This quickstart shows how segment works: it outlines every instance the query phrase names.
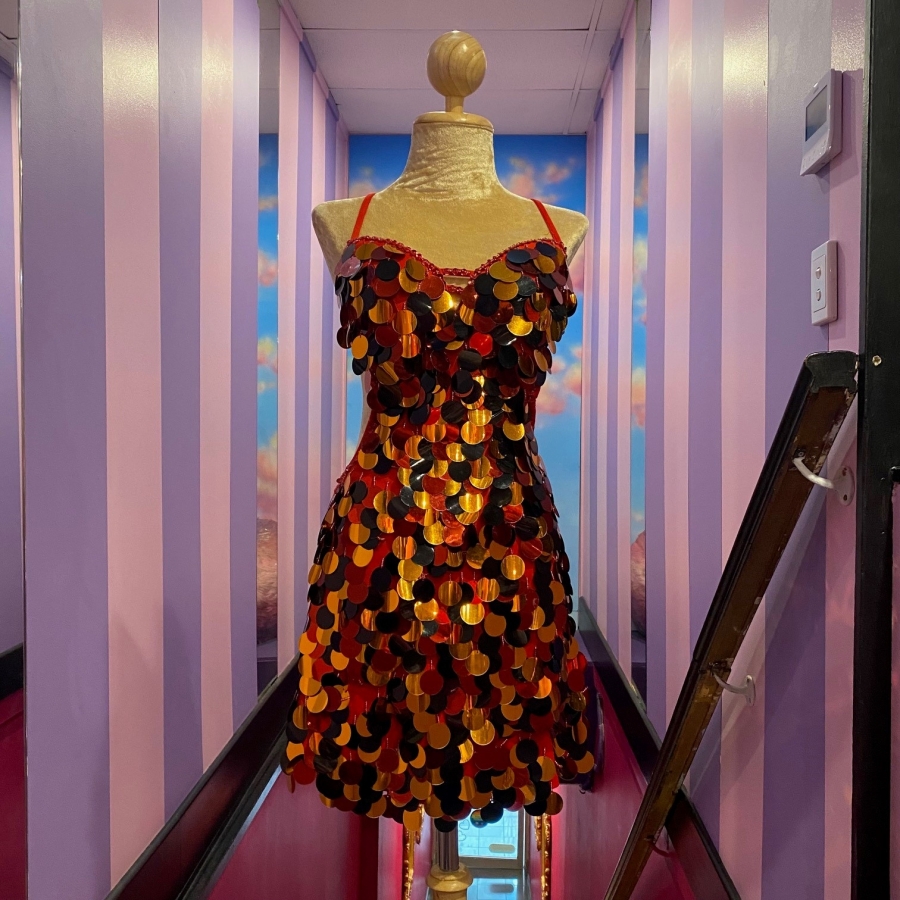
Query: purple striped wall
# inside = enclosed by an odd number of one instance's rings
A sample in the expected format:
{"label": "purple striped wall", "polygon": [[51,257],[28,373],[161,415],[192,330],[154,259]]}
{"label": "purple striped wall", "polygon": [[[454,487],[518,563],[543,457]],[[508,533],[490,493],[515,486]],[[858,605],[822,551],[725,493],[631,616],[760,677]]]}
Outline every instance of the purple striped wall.
{"label": "purple striped wall", "polygon": [[0,654],[21,643],[24,636],[24,601],[20,440],[20,405],[19,350],[20,330],[18,297],[17,220],[18,206],[15,194],[16,180],[14,170],[18,165],[17,105],[15,86],[6,75],[0,75],[0,224]]}
{"label": "purple striped wall", "polygon": [[666,545],[663,452],[665,425],[663,374],[665,362],[665,265],[667,170],[666,164],[668,113],[666,99],[668,88],[668,42],[661,38],[668,33],[669,0],[654,0],[651,25],[650,97],[648,151],[648,184],[652,185],[648,199],[648,256],[646,277],[647,307],[645,523],[646,527],[647,688],[647,708],[649,717],[660,734],[664,733],[667,720],[666,701]]}
{"label": "purple striped wall", "polygon": [[[852,717],[852,667],[846,664],[853,653],[853,622],[855,599],[855,508],[841,506],[833,495],[827,499],[827,537],[825,633],[825,832],[826,900],[840,900],[850,894],[850,858],[852,775],[852,735],[846,724]],[[859,338],[860,245],[857,238],[860,229],[862,193],[860,187],[862,160],[862,132],[858,124],[862,120],[863,98],[863,68],[865,52],[865,6],[857,0],[832,0],[831,66],[843,71],[843,151],[832,164],[829,177],[830,236],[840,242],[838,288],[844,310],[839,320],[829,326],[829,349],[857,349]],[[852,444],[842,463],[855,467],[857,450]],[[828,465],[838,467],[842,462],[835,453]]]}
{"label": "purple striped wall", "polygon": [[200,149],[201,73],[197,60],[201,50],[202,26],[200,5],[179,0],[161,0],[159,7],[160,150],[160,260],[162,348],[163,576],[164,670],[166,674],[164,695],[165,815],[171,816],[203,771],[201,709],[200,633],[200,445],[199,430],[200,400],[199,362],[200,342]]}
{"label": "purple striped wall", "polygon": [[283,9],[281,16],[281,76],[279,166],[279,356],[278,473],[279,533],[278,540],[279,666],[286,666],[296,653],[296,641],[307,620],[307,574],[324,511],[343,466],[343,444],[345,356],[335,342],[338,314],[331,276],[327,271],[311,225],[311,211],[317,203],[346,194],[346,132],[327,102],[328,91],[302,47],[302,30]]}
{"label": "purple striped wall", "polygon": [[310,547],[313,536],[317,535],[320,523],[314,520],[318,511],[311,507],[309,472],[309,454],[311,443],[308,433],[310,390],[309,354],[311,337],[309,323],[310,302],[318,302],[318,295],[310,296],[310,249],[313,237],[310,213],[313,207],[313,184],[312,179],[314,94],[317,87],[314,74],[306,55],[300,51],[298,58],[300,124],[297,165],[296,295],[295,304],[297,319],[295,341],[296,372],[295,431],[291,438],[296,448],[296,459],[293,557],[295,568],[294,609],[293,630],[296,638],[305,625],[308,604],[307,597],[308,582],[306,578],[311,558]]}
{"label": "purple striped wall", "polygon": [[[718,551],[722,527],[722,479],[715,476],[722,463],[721,345],[722,341],[723,95],[724,13],[721,0],[695,0],[693,7],[691,135],[704,137],[694,145],[691,160],[691,203],[690,368],[689,379],[691,400],[688,427],[690,634],[691,647],[696,642],[721,573],[721,557]],[[719,787],[718,735],[721,729],[721,709],[717,713],[698,752],[691,775],[691,791],[712,837],[718,836]]]}
{"label": "purple striped wall", "polygon": [[634,257],[636,68],[637,43],[636,26],[636,8],[632,5],[626,12],[621,29],[623,44],[616,71],[621,70],[620,173],[615,177],[619,187],[619,200],[615,209],[620,237],[618,276],[614,294],[618,308],[617,335],[617,354],[618,366],[615,378],[610,378],[610,384],[617,391],[616,418],[609,417],[616,435],[615,464],[617,482],[614,502],[610,499],[615,518],[616,550],[616,588],[614,595],[618,608],[618,640],[615,649],[624,671],[632,672],[631,526],[631,441],[633,368],[632,359]]}
{"label": "purple striped wall", "polygon": [[632,358],[632,309],[634,254],[635,73],[637,46],[635,7],[631,3],[622,18],[620,49],[605,82],[588,142],[589,168],[587,209],[594,222],[586,246],[586,345],[598,351],[588,354],[584,362],[581,494],[585,509],[582,515],[580,576],[585,597],[627,673],[631,668],[631,508],[630,485]]}
{"label": "purple striped wall", "polygon": [[607,424],[605,504],[606,528],[606,580],[607,614],[606,633],[611,646],[618,649],[621,645],[620,636],[631,624],[627,621],[620,621],[618,579],[619,537],[617,525],[617,503],[619,482],[617,444],[619,349],[619,324],[620,306],[618,293],[620,269],[621,222],[618,215],[621,202],[623,161],[622,157],[623,77],[622,50],[605,96],[611,118],[611,149],[609,164],[612,175],[610,199],[612,214],[610,219],[609,270],[603,276],[608,288],[605,296],[600,294],[600,313],[608,317],[607,363],[608,367],[606,420]]}
{"label": "purple striped wall", "polygon": [[[93,900],[104,895],[110,883],[107,579],[103,89],[101,6],[100,2],[43,4],[37,0],[22,0],[20,52],[23,68],[32,72],[22,92],[23,202],[23,267],[25,272],[23,382],[28,603],[26,609],[29,893],[36,900],[65,896],[74,900]],[[65,741],[65,766],[60,766],[60,739]]]}
{"label": "purple striped wall", "polygon": [[[765,392],[746,390],[746,382],[761,383],[765,376],[766,342],[766,305],[759,299],[765,297],[767,140],[768,0],[726,0],[724,7],[724,85],[722,139],[723,150],[721,415],[722,427],[722,532],[718,548],[723,566],[729,554],[755,483],[745,473],[759,472],[765,459]],[[732,681],[739,684],[748,673],[756,680],[756,703],[750,709],[740,696],[727,694],[722,697],[721,720],[719,848],[744,896],[761,896],[765,710],[766,706],[765,655],[765,607],[762,603],[732,669]]]}
{"label": "purple striped wall", "polygon": [[[333,371],[326,368],[321,387],[321,415],[322,421],[320,454],[322,459],[335,461],[332,451],[336,424],[335,417],[338,411],[335,407],[336,392],[343,387],[342,381],[333,379]],[[325,106],[325,134],[324,155],[325,161],[324,184],[325,200],[333,200],[336,195],[336,161],[337,119],[331,109]],[[326,347],[331,348],[332,335],[336,334],[338,326],[336,322],[337,307],[332,276],[323,265],[322,278],[322,338],[329,341]],[[338,473],[332,471],[334,465],[322,465],[319,472],[319,497],[330,499]]]}
{"label": "purple striped wall", "polygon": [[[258,125],[259,11],[255,0],[166,0],[149,8],[114,0],[95,5],[62,1],[50,12],[30,0],[22,5],[22,66],[32,72],[23,95],[23,145],[30,160],[23,180],[26,281],[24,367],[28,600],[27,709],[30,897],[92,900],[104,896],[162,826],[252,707],[256,698],[256,497]],[[294,166],[301,190],[334,196],[339,139],[334,117],[327,121],[324,88],[308,67],[302,80],[308,104],[295,104],[296,131],[303,139],[305,166]],[[296,294],[307,313],[314,302],[331,330],[334,314],[321,308],[321,268],[311,297],[309,202],[297,216],[307,238]],[[302,327],[301,361],[322,337]],[[304,486],[323,453],[304,453]],[[11,121],[6,107],[8,141],[0,152],[0,168],[13,152]],[[335,432],[304,419],[299,434]],[[0,299],[8,287],[0,258]]]}
{"label": "purple striped wall", "polygon": [[239,725],[257,702],[256,617],[257,399],[258,219],[259,125],[259,8],[256,0],[234,0],[232,207],[231,306],[231,352],[232,372],[231,395],[231,662],[233,729]]}
{"label": "purple striped wall", "polygon": [[[822,896],[824,884],[824,705],[825,641],[823,603],[825,592],[824,520],[816,524],[794,581],[769,590],[766,600],[766,703],[762,897]],[[829,175],[801,178],[797,173],[797,105],[831,63],[831,21],[829,0],[805,0],[801,2],[769,2],[768,176],[767,227],[766,441],[771,442],[804,354],[828,348],[827,329],[810,325],[808,304],[810,251],[829,237]],[[779,619],[772,614],[781,603],[784,609]]]}
{"label": "purple striped wall", "polygon": [[[658,729],[663,730],[768,445],[805,354],[828,348],[855,347],[858,336],[863,0],[656,0],[652,22],[650,97],[646,520],[647,531],[648,711]],[[755,706],[728,695],[711,724],[689,777],[690,790],[744,898],[845,898],[849,891],[850,733],[854,537],[853,512],[816,489],[732,672],[735,683],[751,673],[758,684]],[[799,111],[807,91],[831,65],[845,71],[844,152],[822,176],[801,178]],[[828,238],[840,240],[840,320],[825,329],[809,324],[808,287],[810,251]],[[612,556],[623,537],[612,532],[622,461],[611,456],[604,470],[583,475],[594,496],[584,504],[609,529],[604,550]],[[591,582],[598,597],[606,593],[607,635],[616,647],[614,555]],[[829,460],[829,468],[855,463],[851,424]],[[594,128],[602,150],[594,183],[608,169],[618,174],[622,162]],[[616,253],[604,272],[602,256],[595,256],[592,286],[616,279]],[[615,72],[604,97],[615,111],[603,126],[620,127]],[[619,370],[627,365],[609,335],[597,346]],[[624,232],[604,238],[615,247]],[[602,309],[603,288],[592,287]]]}

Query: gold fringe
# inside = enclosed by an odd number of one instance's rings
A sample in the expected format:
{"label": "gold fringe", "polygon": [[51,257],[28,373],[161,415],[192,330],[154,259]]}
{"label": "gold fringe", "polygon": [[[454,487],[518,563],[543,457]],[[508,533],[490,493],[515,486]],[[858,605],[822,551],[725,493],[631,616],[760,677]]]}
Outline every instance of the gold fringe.
{"label": "gold fringe", "polygon": [[403,864],[401,886],[401,900],[411,900],[414,874],[415,846],[421,841],[421,833],[424,822],[424,811],[420,808],[420,825],[415,831],[411,831],[403,825]]}
{"label": "gold fringe", "polygon": [[552,832],[550,815],[544,814],[534,819],[535,834],[538,851],[540,855],[541,887],[541,900],[550,900],[551,892]]}

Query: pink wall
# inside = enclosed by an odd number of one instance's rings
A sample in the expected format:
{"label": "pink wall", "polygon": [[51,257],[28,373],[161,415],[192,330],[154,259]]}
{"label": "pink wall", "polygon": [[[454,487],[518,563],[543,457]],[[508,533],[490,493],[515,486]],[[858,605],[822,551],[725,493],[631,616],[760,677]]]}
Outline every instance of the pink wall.
{"label": "pink wall", "polygon": [[0,834],[3,838],[0,842],[0,884],[4,884],[4,896],[10,900],[26,900],[25,787],[25,752],[23,708],[24,696],[21,690],[0,701]]}
{"label": "pink wall", "polygon": [[279,775],[213,889],[210,900],[285,900],[356,900],[360,895],[361,820],[357,816],[324,807],[314,786],[298,787],[292,795]]}
{"label": "pink wall", "polygon": [[[29,160],[23,179],[25,264],[28,270],[23,389],[29,416],[25,426],[28,599],[27,612],[28,833],[30,896],[96,900],[126,871],[233,734],[256,700],[256,478],[259,9],[255,0],[166,0],[150,5],[111,0],[46,4],[23,0],[20,19],[23,68],[32,72],[22,96],[23,148]],[[295,90],[295,295],[290,299],[301,314],[298,344],[279,353],[286,369],[294,356],[327,365],[336,327],[322,269],[314,266],[308,218],[313,202],[338,194],[339,124],[318,77],[298,67],[292,74]],[[342,445],[341,422],[319,367],[296,404],[298,452],[296,520],[306,525],[308,495],[319,505],[335,474],[322,462],[329,447]],[[299,60],[299,35],[290,31],[285,36]],[[287,619],[287,645],[293,645],[293,615]],[[60,766],[59,741],[66,743],[66,765]],[[296,548],[305,561],[306,538]]]}
{"label": "pink wall", "polygon": [[[552,820],[553,836],[552,900],[593,900],[602,895],[610,881],[641,801],[646,783],[609,701],[598,682],[598,687],[604,700],[605,720],[605,759],[602,774],[596,780],[592,792],[582,795],[577,787],[563,788],[564,811]],[[653,855],[634,895],[634,900],[693,900],[694,896],[687,883],[680,865],[664,837],[658,846],[661,852]]]}
{"label": "pink wall", "polygon": [[[864,2],[852,0],[654,0],[651,27],[647,364],[647,570],[648,712],[660,733],[665,729],[719,576],[804,355],[823,349],[857,348]],[[726,696],[705,737],[689,778],[690,791],[743,898],[839,898],[849,896],[850,738],[855,512],[816,489],[733,669],[735,683],[750,673],[757,681],[756,705]],[[627,480],[629,460],[618,454],[625,425],[613,412],[617,382],[631,365],[611,336],[622,316],[621,295],[605,288],[629,253],[629,233],[607,210],[630,175],[627,162],[615,149],[630,125],[620,104],[624,52],[604,89],[602,112],[590,136],[595,233],[590,296],[592,331],[610,337],[586,345],[585,369],[597,379],[584,408],[586,434],[608,428],[606,459],[594,453],[583,479],[595,496],[581,502],[589,517],[582,530],[598,537],[594,564],[584,552],[581,577],[586,595],[623,664],[621,594],[615,567],[630,535],[621,523],[616,489]],[[844,71],[844,151],[818,176],[800,177],[799,109],[809,88],[832,66]],[[810,325],[808,299],[810,251],[830,237],[840,241],[840,319],[828,327]],[[852,418],[837,443],[828,466],[855,465]]]}

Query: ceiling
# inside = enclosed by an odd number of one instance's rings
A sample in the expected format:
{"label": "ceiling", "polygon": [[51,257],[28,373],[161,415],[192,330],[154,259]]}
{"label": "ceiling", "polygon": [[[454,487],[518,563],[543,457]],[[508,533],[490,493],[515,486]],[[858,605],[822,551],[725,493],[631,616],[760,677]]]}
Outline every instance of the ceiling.
{"label": "ceiling", "polygon": [[[349,130],[354,133],[408,133],[416,115],[442,107],[442,99],[428,84],[425,65],[429,46],[441,33],[456,29],[469,32],[480,41],[486,54],[487,72],[481,88],[466,101],[466,110],[489,117],[498,133],[584,133],[589,126],[627,0],[378,0],[284,0],[292,5]],[[262,119],[266,120],[266,91],[275,91],[274,115],[277,122],[277,0],[262,0],[263,58],[261,73]],[[274,28],[274,48],[266,49],[266,31]],[[266,73],[267,59],[275,49],[275,69]]]}

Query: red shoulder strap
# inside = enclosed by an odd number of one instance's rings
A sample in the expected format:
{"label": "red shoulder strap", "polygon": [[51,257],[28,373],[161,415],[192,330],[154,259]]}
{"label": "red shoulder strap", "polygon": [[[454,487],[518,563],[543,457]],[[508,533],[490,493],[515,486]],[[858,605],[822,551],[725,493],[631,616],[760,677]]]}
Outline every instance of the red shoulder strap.
{"label": "red shoulder strap", "polygon": [[562,244],[561,238],[552,220],[543,203],[537,199],[532,199],[544,220],[553,239],[559,243]]}
{"label": "red shoulder strap", "polygon": [[358,213],[350,240],[354,240],[360,236],[364,219],[370,203],[374,194],[370,193],[364,197],[358,211]]}

